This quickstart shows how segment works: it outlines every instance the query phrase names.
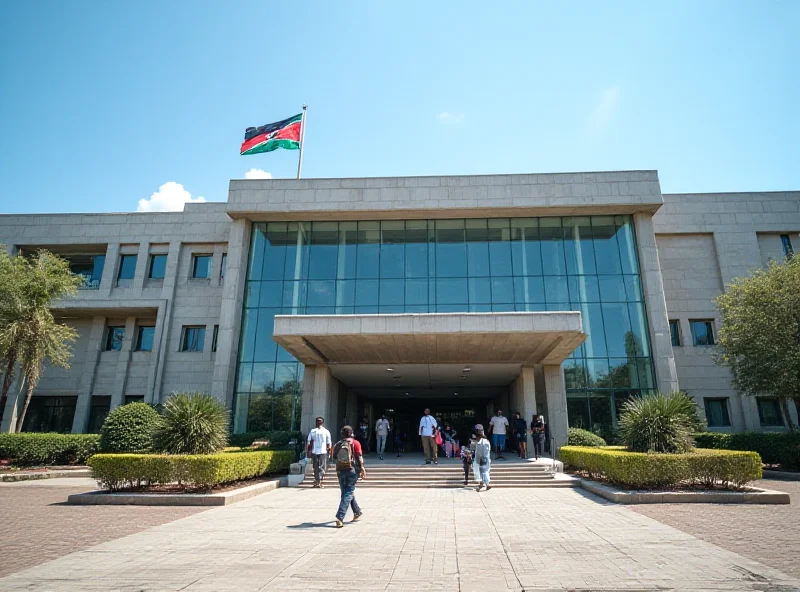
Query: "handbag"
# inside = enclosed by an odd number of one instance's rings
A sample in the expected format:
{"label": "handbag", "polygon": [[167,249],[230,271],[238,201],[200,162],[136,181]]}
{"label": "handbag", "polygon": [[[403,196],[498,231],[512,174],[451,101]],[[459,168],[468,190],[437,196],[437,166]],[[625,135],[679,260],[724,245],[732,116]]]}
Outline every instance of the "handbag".
{"label": "handbag", "polygon": [[441,437],[441,432],[437,429],[435,429],[435,441],[437,446],[441,446],[443,442],[442,435]]}

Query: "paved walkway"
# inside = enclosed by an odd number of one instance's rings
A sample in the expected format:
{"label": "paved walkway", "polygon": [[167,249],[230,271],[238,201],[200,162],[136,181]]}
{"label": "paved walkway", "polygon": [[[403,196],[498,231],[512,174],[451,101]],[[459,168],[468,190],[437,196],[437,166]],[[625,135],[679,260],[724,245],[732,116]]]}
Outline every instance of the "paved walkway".
{"label": "paved walkway", "polygon": [[624,507],[608,504],[577,490],[494,490],[479,494],[469,489],[364,489],[357,494],[366,514],[362,520],[337,531],[331,523],[339,492],[329,488],[321,490],[281,489],[226,508],[214,509],[87,549],[1,579],[0,590],[26,590],[219,591],[292,590],[480,591],[519,590],[791,590],[800,587],[800,582],[764,565],[698,539]]}

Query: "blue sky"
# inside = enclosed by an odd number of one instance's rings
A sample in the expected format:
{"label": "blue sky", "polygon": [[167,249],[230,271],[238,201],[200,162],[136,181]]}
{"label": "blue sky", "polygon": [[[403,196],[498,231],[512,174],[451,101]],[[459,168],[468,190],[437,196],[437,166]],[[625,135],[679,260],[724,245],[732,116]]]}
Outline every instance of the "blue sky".
{"label": "blue sky", "polygon": [[0,4],[0,212],[132,211],[167,183],[160,197],[166,202],[202,196],[209,201],[225,201],[228,181],[255,167],[279,179],[296,175],[296,150],[242,157],[237,153],[245,128],[285,118],[309,105],[303,177],[457,174],[659,169],[663,192],[800,190],[800,1],[504,3],[468,2],[98,2],[28,2],[8,0]]}

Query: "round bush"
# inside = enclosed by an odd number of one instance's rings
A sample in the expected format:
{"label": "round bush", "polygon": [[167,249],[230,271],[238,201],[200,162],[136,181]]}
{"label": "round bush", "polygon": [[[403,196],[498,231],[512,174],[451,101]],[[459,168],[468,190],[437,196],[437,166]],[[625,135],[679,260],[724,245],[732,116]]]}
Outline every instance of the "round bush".
{"label": "round bush", "polygon": [[142,453],[151,451],[153,433],[159,422],[159,413],[148,404],[136,402],[115,408],[108,415],[101,429],[100,446],[101,452],[112,453]]}
{"label": "round bush", "polygon": [[212,396],[204,393],[175,393],[164,403],[162,415],[154,435],[154,449],[171,454],[210,454],[221,450],[227,445],[228,437],[229,413],[223,404]]}
{"label": "round bush", "polygon": [[631,398],[625,403],[619,422],[619,437],[631,452],[680,453],[690,452],[694,445],[693,435],[702,424],[698,417],[696,404],[689,396],[681,392],[659,393]]}
{"label": "round bush", "polygon": [[568,431],[568,446],[578,446],[591,447],[606,446],[607,444],[603,438],[587,430],[572,427]]}

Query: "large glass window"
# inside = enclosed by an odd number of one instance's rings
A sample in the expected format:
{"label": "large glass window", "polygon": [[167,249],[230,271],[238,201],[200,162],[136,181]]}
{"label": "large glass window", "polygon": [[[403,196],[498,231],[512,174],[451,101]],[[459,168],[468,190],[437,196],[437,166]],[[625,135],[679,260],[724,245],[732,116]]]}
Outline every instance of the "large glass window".
{"label": "large glass window", "polygon": [[166,271],[167,254],[154,254],[150,256],[150,261],[148,277],[151,279],[164,279]]}
{"label": "large glass window", "polygon": [[131,280],[134,278],[137,261],[137,255],[122,255],[120,258],[120,265],[118,273],[118,280]]}
{"label": "large glass window", "polygon": [[289,420],[292,429],[298,429],[302,383],[302,366],[271,339],[275,314],[362,314],[416,312],[581,311],[588,339],[569,359],[571,389],[580,389],[580,402],[570,402],[570,423],[592,427],[614,425],[618,409],[627,398],[654,388],[645,304],[642,293],[633,224],[630,216],[571,217],[321,222],[274,222],[254,224],[251,240],[237,379],[234,421],[236,431],[281,425]]}
{"label": "large glass window", "polygon": [[212,255],[194,255],[192,259],[192,278],[197,279],[204,279],[210,277],[211,271]]}
{"label": "large glass window", "polygon": [[763,427],[784,427],[783,415],[778,400],[774,398],[762,398],[758,397],[757,402],[760,424]]}
{"label": "large glass window", "polygon": [[25,417],[22,432],[52,432],[67,433],[71,432],[77,400],[77,396],[32,396]]}
{"label": "large glass window", "polygon": [[107,330],[105,348],[106,351],[121,351],[125,333],[125,326],[119,326],[117,327],[108,327]]}
{"label": "large glass window", "polygon": [[713,321],[709,320],[690,320],[690,325],[693,338],[693,342],[695,346],[711,346],[715,345],[713,326]]}
{"label": "large glass window", "polygon": [[183,332],[180,351],[187,352],[202,352],[204,347],[205,331],[205,327],[201,326],[183,326]]}
{"label": "large glass window", "polygon": [[136,351],[152,351],[154,342],[155,328],[154,326],[139,326],[138,330],[136,346]]}

